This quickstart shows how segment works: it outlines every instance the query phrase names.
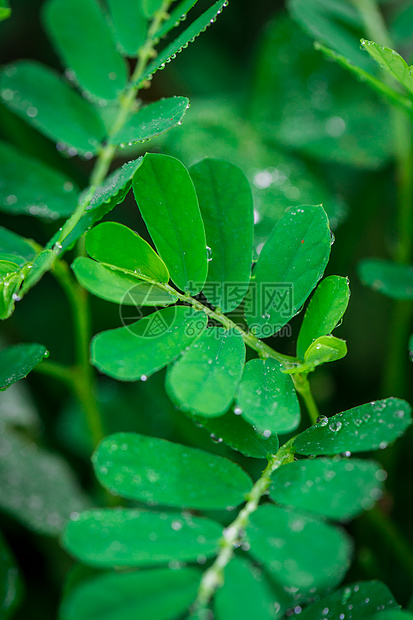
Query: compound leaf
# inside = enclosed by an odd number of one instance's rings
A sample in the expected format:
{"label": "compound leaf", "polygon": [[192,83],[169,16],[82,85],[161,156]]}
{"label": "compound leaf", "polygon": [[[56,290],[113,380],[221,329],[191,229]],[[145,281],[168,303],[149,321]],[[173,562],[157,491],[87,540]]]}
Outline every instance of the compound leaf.
{"label": "compound leaf", "polygon": [[365,259],[359,263],[359,276],[363,284],[369,286],[374,290],[393,299],[404,300],[413,300],[413,265],[400,264],[380,259]]}
{"label": "compound leaf", "polygon": [[19,344],[7,348],[0,351],[0,390],[4,390],[12,384],[28,375],[27,374],[48,355],[46,348],[42,345],[38,344]]}
{"label": "compound leaf", "polygon": [[263,248],[253,271],[253,276],[245,307],[245,316],[252,332],[259,337],[268,337],[278,331],[298,312],[324,272],[330,252],[331,240],[327,216],[321,206],[307,206],[290,209],[276,225]]}
{"label": "compound leaf", "polygon": [[253,244],[253,228],[254,222],[252,193],[247,179],[242,171],[235,165],[221,160],[207,158],[193,166],[189,170],[196,189],[201,213],[205,227],[206,241],[210,253],[207,278],[203,291],[204,295],[212,305],[219,306],[224,313],[235,309],[242,301],[248,289],[250,279]]}
{"label": "compound leaf", "polygon": [[171,561],[196,561],[199,556],[209,557],[215,555],[222,532],[221,526],[211,520],[187,515],[162,513],[128,509],[88,510],[80,514],[72,515],[71,520],[66,527],[63,538],[63,546],[78,560],[92,566],[101,567],[135,567],[147,565],[166,564]]}
{"label": "compound leaf", "polygon": [[184,306],[167,308],[158,311],[128,326],[100,333],[92,340],[91,361],[100,370],[110,376],[121,380],[132,381],[148,376],[161,369],[172,361],[204,331],[207,321],[205,313],[195,312]]}
{"label": "compound leaf", "polygon": [[307,515],[272,505],[264,505],[251,515],[250,525],[247,531],[247,539],[251,546],[250,553],[256,559],[262,562],[277,583],[288,588],[294,587],[306,591],[316,588],[328,588],[340,582],[348,567],[351,553],[351,542],[343,531]]}
{"label": "compound leaf", "polygon": [[227,411],[235,395],[236,389],[241,377],[245,359],[245,347],[242,336],[239,332],[232,329],[227,330],[220,327],[211,327],[206,330],[190,347],[176,363],[169,368],[166,383],[166,387],[168,394],[181,410],[203,416],[219,416]]}
{"label": "compound leaf", "polygon": [[[0,209],[11,214],[27,214],[54,220],[71,214],[77,205],[78,189],[74,183],[63,174],[47,166],[40,161],[23,154],[8,144],[0,142]],[[22,171],[24,171],[24,183],[22,183]]]}
{"label": "compound leaf", "polygon": [[199,17],[187,28],[171,43],[167,47],[160,51],[157,57],[147,68],[137,81],[141,82],[149,78],[159,69],[162,68],[191,42],[212,23],[216,20],[217,15],[221,13],[223,8],[226,4],[226,0],[219,0]]}
{"label": "compound leaf", "polygon": [[257,458],[264,458],[277,452],[279,447],[279,443],[277,435],[273,433],[269,435],[258,431],[249,424],[240,416],[231,411],[222,416],[209,418],[203,417],[196,417],[197,422],[210,432],[212,440],[219,443],[224,442],[225,444],[247,456]]}
{"label": "compound leaf", "polygon": [[121,224],[114,222],[104,222],[88,232],[86,236],[86,249],[89,255],[94,259],[123,271],[129,272],[137,277],[143,276],[159,282],[167,283],[169,279],[169,273],[164,263],[147,242],[131,229]]}
{"label": "compound leaf", "polygon": [[104,138],[106,132],[103,124],[93,106],[78,94],[54,71],[38,63],[31,61],[20,61],[2,69],[0,73],[0,91],[3,103],[9,108],[49,138],[56,142],[60,142],[82,154],[87,153],[95,154]]}
{"label": "compound leaf", "polygon": [[136,56],[139,49],[145,42],[148,28],[148,23],[143,13],[140,1],[131,2],[128,0],[107,0],[116,36],[118,46],[123,54],[129,56]]}
{"label": "compound leaf", "polygon": [[[382,583],[378,581],[368,581],[357,583],[344,587],[314,603],[305,608],[299,616],[304,620],[336,620],[343,617],[360,619],[365,618],[371,619],[375,612],[390,608],[399,608],[393,596],[386,586]],[[380,618],[386,618],[380,612]]]}
{"label": "compound leaf", "polygon": [[12,431],[4,431],[0,435],[1,440],[0,465],[0,508],[21,522],[30,529],[36,532],[53,536],[60,535],[64,524],[72,511],[79,511],[85,509],[87,505],[87,501],[76,481],[73,473],[66,462],[60,457],[37,447],[32,441],[22,438]]}
{"label": "compound leaf", "polygon": [[171,570],[163,568],[144,571],[124,573],[111,573],[103,574],[81,583],[69,591],[63,602],[60,612],[61,620],[93,620],[97,617],[101,620],[128,620],[132,618],[151,618],[158,620],[168,620],[172,617],[180,617],[194,600],[201,576],[201,572],[194,568],[185,568],[177,570]]}
{"label": "compound leaf", "polygon": [[189,106],[189,100],[184,97],[170,97],[145,106],[133,115],[125,124],[111,139],[111,144],[129,144],[146,141],[167,131],[176,125],[180,124]]}
{"label": "compound leaf", "polygon": [[303,319],[298,338],[297,345],[297,356],[303,360],[308,347],[318,338],[330,334],[340,321],[347,307],[350,295],[349,285],[347,278],[336,276],[329,276],[321,281],[317,287],[311,299]]}
{"label": "compound leaf", "polygon": [[270,493],[271,497],[278,503],[294,507],[301,510],[341,521],[352,519],[363,511],[372,508],[375,501],[381,497],[382,491],[382,482],[387,475],[375,462],[352,459],[333,460],[325,458],[311,460],[301,460],[288,463],[273,472]]}
{"label": "compound leaf", "polygon": [[396,51],[384,46],[368,40],[362,39],[361,42],[362,46],[377,63],[400,84],[411,93],[413,93],[413,78],[411,74],[411,67],[409,67],[403,58]]}
{"label": "compound leaf", "polygon": [[257,427],[261,432],[282,434],[287,433],[297,428],[300,422],[300,408],[293,382],[290,376],[282,371],[283,367],[280,363],[272,359],[261,360],[257,359],[250,361],[245,365],[244,372],[237,394],[237,406],[241,411],[241,415],[251,424]]}
{"label": "compound leaf", "polygon": [[115,99],[125,86],[127,78],[126,66],[116,47],[111,31],[100,6],[96,0],[47,0],[44,11],[44,22],[48,33],[65,67],[69,68],[75,81],[84,89],[94,97],[110,100]]}
{"label": "compound leaf", "polygon": [[330,418],[324,417],[317,423],[299,435],[294,442],[294,448],[298,453],[310,455],[337,454],[348,451],[353,452],[360,452],[378,449],[383,449],[392,441],[401,436],[411,423],[411,407],[407,402],[396,398],[388,398],[358,406],[347,411],[335,415]]}
{"label": "compound leaf", "polygon": [[251,480],[240,467],[227,459],[199,450],[157,438],[145,436],[134,433],[117,433],[104,439],[98,447],[92,458],[96,475],[101,484],[115,494],[131,499],[136,499],[152,504],[199,509],[219,509],[240,504],[251,487]]}
{"label": "compound leaf", "polygon": [[285,593],[280,593],[275,602],[273,593],[260,570],[249,562],[239,557],[234,557],[225,569],[225,579],[223,587],[219,588],[215,596],[215,608],[218,620],[240,620],[250,618],[257,620],[271,620],[281,617],[280,613],[274,614],[274,608],[278,607],[280,611],[284,606]]}
{"label": "compound leaf", "polygon": [[185,166],[175,158],[159,154],[147,153],[133,178],[133,191],[140,211],[158,252],[168,268],[172,281],[182,290],[195,294],[201,290],[207,276],[207,255],[204,228],[193,183]]}
{"label": "compound leaf", "polygon": [[79,283],[91,293],[105,300],[116,303],[129,306],[159,306],[170,305],[176,301],[177,297],[151,283],[144,282],[135,277],[124,272],[113,269],[85,257],[77,257],[72,265],[74,272]]}

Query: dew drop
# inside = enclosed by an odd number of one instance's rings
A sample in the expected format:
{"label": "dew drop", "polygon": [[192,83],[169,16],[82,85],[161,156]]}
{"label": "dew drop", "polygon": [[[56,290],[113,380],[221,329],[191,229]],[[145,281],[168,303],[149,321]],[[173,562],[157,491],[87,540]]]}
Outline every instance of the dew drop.
{"label": "dew drop", "polygon": [[329,425],[329,429],[333,432],[338,432],[342,427],[342,423],[338,420],[332,420]]}

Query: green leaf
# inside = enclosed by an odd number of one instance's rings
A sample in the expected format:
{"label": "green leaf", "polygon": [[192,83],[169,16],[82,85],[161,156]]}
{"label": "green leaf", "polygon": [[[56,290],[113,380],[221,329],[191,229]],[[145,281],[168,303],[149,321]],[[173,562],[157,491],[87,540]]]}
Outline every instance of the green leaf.
{"label": "green leaf", "polygon": [[52,536],[60,535],[64,524],[72,511],[80,511],[87,507],[87,501],[67,463],[60,457],[37,447],[31,440],[23,439],[15,433],[10,431],[3,431],[0,435],[2,449],[0,453],[0,508],[35,532]]}
{"label": "green leaf", "polygon": [[392,609],[390,610],[386,610],[383,612],[370,616],[371,620],[413,620],[413,614],[407,611],[399,609]]}
{"label": "green leaf", "polygon": [[[21,594],[21,584],[19,570],[16,561],[4,539],[0,532],[0,609],[1,617],[5,619],[9,618],[18,604]],[[0,18],[1,16],[1,7],[0,9]]]}
{"label": "green leaf", "polygon": [[173,514],[124,509],[104,509],[100,510],[91,510],[73,515],[65,530],[63,538],[63,545],[68,552],[80,561],[92,566],[103,567],[135,567],[148,565],[165,564],[172,561],[196,561],[199,556],[210,557],[215,555],[222,532],[221,526],[210,520],[188,515]]}
{"label": "green leaf", "polygon": [[400,264],[380,259],[365,259],[359,263],[358,269],[361,282],[374,290],[390,298],[400,300],[413,300],[413,265]]}
{"label": "green leaf", "polygon": [[[133,174],[142,162],[142,157],[125,164],[109,175],[101,186],[97,188],[87,207],[85,213],[69,235],[65,239],[62,245],[62,252],[70,249],[83,234],[87,230],[94,224],[100,220],[116,206],[123,202],[131,187]],[[54,239],[51,240],[50,247],[54,245]]]}
{"label": "green leaf", "polygon": [[395,41],[399,44],[401,43],[405,44],[411,42],[412,33],[411,26],[413,19],[413,2],[408,1],[397,7],[395,12],[392,12],[389,25],[390,27],[391,39]]}
{"label": "green leaf", "polygon": [[350,62],[349,60],[340,54],[318,43],[315,43],[315,48],[321,51],[326,58],[334,60],[339,65],[354,75],[360,82],[364,82],[393,104],[406,108],[411,112],[413,109],[413,104],[410,98],[402,95],[399,91]]}
{"label": "green leaf", "polygon": [[197,0],[181,0],[176,7],[168,11],[169,15],[168,19],[163,22],[156,34],[156,38],[160,38],[164,36],[182,21],[186,18],[188,11],[196,4]]}
{"label": "green leaf", "polygon": [[[11,214],[27,214],[54,220],[71,214],[77,205],[78,189],[76,185],[63,174],[45,165],[40,161],[22,154],[10,145],[0,142],[0,209]],[[23,169],[25,182],[21,183]]]}
{"label": "green leaf", "polygon": [[334,586],[341,581],[348,567],[351,553],[351,542],[343,531],[307,515],[272,505],[264,505],[251,515],[250,524],[246,533],[246,538],[251,545],[250,554],[264,565],[276,582],[286,588],[297,588],[307,592],[314,588],[326,588]]}
{"label": "green leaf", "polygon": [[290,376],[284,373],[282,365],[274,359],[259,360],[255,359],[250,361],[245,365],[244,372],[237,394],[237,406],[241,411],[242,417],[267,435],[276,433],[280,434],[287,433],[296,429],[300,422],[300,408],[293,382]]}
{"label": "green leaf", "polygon": [[179,617],[184,613],[195,598],[201,575],[200,571],[194,568],[186,568],[175,570],[161,568],[145,571],[122,573],[109,573],[100,575],[78,585],[69,591],[63,602],[60,612],[60,620],[116,620],[131,620],[131,618],[151,618],[155,620],[169,620],[173,617]]}
{"label": "green leaf", "polygon": [[18,263],[19,257],[23,257],[27,263],[33,260],[36,254],[36,252],[29,241],[6,228],[0,227],[0,252],[3,254],[15,254],[16,258],[12,262]]}
{"label": "green leaf", "polygon": [[24,276],[23,275],[18,264],[7,260],[0,260],[0,319],[4,320],[10,317],[14,310],[15,306],[15,302],[19,297],[18,293],[21,287]]}
{"label": "green leaf", "polygon": [[281,617],[281,613],[274,613],[274,609],[285,610],[284,600],[288,597],[281,591],[274,602],[274,595],[260,570],[251,563],[239,557],[234,557],[225,569],[225,580],[223,586],[218,589],[215,598],[215,609],[218,620],[245,620],[254,618],[254,620],[271,620]]}
{"label": "green leaf", "polygon": [[188,172],[182,163],[170,156],[148,153],[133,177],[133,191],[140,211],[158,252],[168,268],[172,281],[182,290],[195,294],[201,290],[207,276],[207,254],[204,228],[194,187]]}
{"label": "green leaf", "polygon": [[276,225],[270,237],[261,252],[253,272],[253,277],[245,308],[246,319],[252,332],[259,337],[268,337],[280,330],[299,310],[321,277],[328,261],[331,243],[330,232],[327,216],[321,206],[307,206],[289,209]]}
{"label": "green leaf", "polygon": [[231,411],[222,416],[210,418],[201,417],[197,417],[196,421],[211,433],[211,438],[218,443],[224,442],[225,444],[247,456],[255,458],[265,458],[276,453],[279,447],[279,442],[276,434],[264,435],[249,424],[239,415],[236,415]]}
{"label": "green leaf", "polygon": [[[392,594],[384,584],[378,581],[367,581],[349,585],[340,589],[315,603],[311,604],[302,611],[300,615],[300,620],[338,620],[344,613],[346,618],[371,619],[376,611],[388,608],[397,608],[397,605]],[[380,612],[379,617],[384,619],[384,615]]]}
{"label": "green leaf", "polygon": [[300,359],[304,359],[304,355],[311,344],[321,336],[329,335],[339,323],[346,310],[349,301],[350,293],[348,279],[340,276],[329,276],[320,282],[315,291],[306,310],[300,330],[297,342],[297,355]]}
{"label": "green leaf", "polygon": [[75,154],[96,153],[105,136],[106,131],[100,118],[92,105],[75,92],[57,73],[38,63],[30,61],[20,61],[2,69],[0,73],[0,95],[4,104],[14,112],[49,138],[65,147],[70,147],[69,154]]}
{"label": "green leaf", "polygon": [[292,16],[311,37],[328,45],[344,55],[357,65],[366,69],[370,66],[360,49],[359,42],[364,29],[360,13],[350,1],[344,0],[289,0],[287,4]]}
{"label": "green leaf", "polygon": [[180,124],[189,106],[189,100],[185,97],[170,97],[148,105],[137,111],[111,139],[111,143],[119,145],[124,144],[131,144],[148,140],[165,132],[175,126]]}
{"label": "green leaf", "polygon": [[9,6],[8,0],[0,0],[0,21],[1,21],[7,18],[11,15],[11,10]]}
{"label": "green leaf", "polygon": [[286,464],[273,472],[270,493],[271,498],[278,503],[294,507],[301,510],[341,521],[352,519],[363,511],[372,508],[375,501],[382,496],[382,482],[386,477],[385,473],[375,462],[352,459],[333,460],[325,458],[311,460],[301,460]]}
{"label": "green leaf", "polygon": [[88,232],[86,236],[86,249],[89,255],[96,260],[115,267],[120,270],[128,272],[138,278],[142,276],[158,282],[168,283],[169,274],[165,265],[149,244],[135,232],[129,228],[121,224],[113,222],[104,222]]}
{"label": "green leaf", "polygon": [[43,14],[45,27],[61,59],[64,66],[70,69],[72,79],[90,94],[95,97],[110,100],[115,99],[124,88],[126,84],[127,76],[126,66],[116,47],[111,31],[100,6],[96,0],[47,0]]}
{"label": "green leaf", "polygon": [[21,291],[24,294],[37,283],[50,268],[50,259],[51,255],[55,253],[53,250],[44,250],[36,256],[24,280]]}
{"label": "green leaf", "polygon": [[244,496],[251,488],[250,478],[239,466],[224,458],[203,451],[160,439],[131,433],[116,433],[103,440],[93,455],[92,460],[97,478],[102,485],[116,495],[153,504],[198,509],[220,509],[238,505],[244,501]]}
{"label": "green leaf", "polygon": [[204,331],[207,321],[206,315],[181,306],[168,308],[156,312],[126,327],[100,333],[92,340],[91,359],[92,363],[100,370],[111,377],[127,381],[132,381],[147,377],[167,365],[172,361]]}
{"label": "green leaf", "polygon": [[292,374],[299,372],[309,372],[315,370],[316,367],[322,364],[342,359],[347,353],[346,341],[330,336],[320,336],[308,348],[304,355],[304,363],[288,371]]}
{"label": "green leaf", "polygon": [[44,358],[48,356],[48,352],[44,346],[39,344],[18,344],[20,345],[11,346],[0,351],[0,390],[5,389],[17,381],[27,376],[35,366],[41,362]]}
{"label": "green leaf", "polygon": [[294,440],[294,448],[297,452],[308,455],[337,454],[348,451],[353,452],[360,452],[378,449],[383,449],[392,441],[402,435],[411,423],[411,407],[407,402],[396,398],[389,398],[358,406],[342,413],[337,414],[329,418],[323,417],[319,422],[303,432]]}
{"label": "green leaf", "polygon": [[227,329],[220,327],[211,327],[206,330],[190,347],[176,363],[169,369],[166,382],[167,393],[182,411],[193,413],[203,416],[219,416],[226,412],[230,406],[235,394],[237,386],[241,378],[245,359],[245,347],[242,336],[236,329]]}
{"label": "green leaf", "polygon": [[254,222],[252,193],[248,182],[243,172],[236,165],[216,159],[204,159],[189,169],[195,187],[204,224],[209,255],[208,274],[203,293],[212,305],[219,306],[224,313],[235,309],[242,301],[248,289],[251,270],[253,242],[253,226]]}
{"label": "green leaf", "polygon": [[107,0],[115,31],[116,39],[117,44],[122,54],[133,57],[137,55],[139,48],[145,43],[148,26],[147,21],[142,11],[140,1],[130,2],[130,0]]}
{"label": "green leaf", "polygon": [[144,14],[147,18],[152,18],[155,13],[161,9],[163,4],[163,0],[141,0],[142,9]]}
{"label": "green leaf", "polygon": [[368,40],[362,39],[361,44],[363,47],[376,62],[384,69],[386,73],[391,75],[394,79],[411,93],[413,93],[413,78],[411,74],[411,67],[409,67],[405,61],[396,51],[384,46]]}
{"label": "green leaf", "polygon": [[85,257],[77,257],[72,265],[74,272],[79,283],[91,293],[105,300],[124,305],[137,307],[138,306],[160,306],[169,305],[177,301],[177,297],[151,283],[143,282],[137,278],[124,272],[112,269]]}
{"label": "green leaf", "polygon": [[[152,62],[138,79],[139,83],[151,77],[158,69],[164,68],[166,63],[170,62],[182,49],[187,47],[189,43],[193,41],[201,32],[205,31],[208,26],[215,21],[217,16],[222,12],[223,8],[226,4],[226,0],[219,0],[200,16],[173,41],[169,45],[159,52],[158,56]],[[156,2],[158,0],[152,0]]]}

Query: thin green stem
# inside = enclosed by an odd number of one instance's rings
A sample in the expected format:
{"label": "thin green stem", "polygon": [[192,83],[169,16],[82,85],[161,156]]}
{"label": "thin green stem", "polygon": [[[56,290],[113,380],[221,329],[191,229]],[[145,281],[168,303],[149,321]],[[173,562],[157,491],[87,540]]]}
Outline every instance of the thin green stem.
{"label": "thin green stem", "polygon": [[306,374],[305,373],[299,374],[292,375],[295,387],[297,391],[302,397],[306,406],[307,411],[311,422],[311,424],[315,424],[320,415],[315,401],[313,397],[309,381]]}
{"label": "thin green stem", "polygon": [[34,371],[40,374],[42,374],[58,380],[65,383],[71,390],[73,386],[74,374],[72,368],[51,360],[46,360],[34,368]]}
{"label": "thin green stem", "polygon": [[231,560],[233,556],[235,548],[241,543],[244,533],[249,523],[251,514],[257,510],[260,500],[267,492],[271,482],[271,474],[278,468],[284,464],[293,460],[292,443],[294,439],[290,439],[274,456],[270,458],[266,467],[261,476],[255,483],[247,497],[247,502],[238,514],[236,518],[223,532],[223,536],[220,542],[220,550],[214,562],[208,570],[203,575],[199,588],[197,598],[194,604],[193,612],[198,614],[204,610],[218,588],[222,586],[224,578],[224,572],[226,567]]}

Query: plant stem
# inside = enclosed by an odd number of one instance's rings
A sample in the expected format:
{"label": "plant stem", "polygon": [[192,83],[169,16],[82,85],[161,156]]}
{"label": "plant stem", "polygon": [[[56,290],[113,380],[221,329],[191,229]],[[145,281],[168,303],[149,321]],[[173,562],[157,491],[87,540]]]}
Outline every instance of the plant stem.
{"label": "plant stem", "polygon": [[[393,145],[396,168],[396,179],[398,198],[397,221],[397,242],[394,254],[394,260],[399,263],[407,263],[411,260],[413,231],[413,159],[412,130],[410,118],[403,110],[391,107],[390,112],[393,131]],[[406,365],[407,349],[407,337],[410,330],[413,314],[413,304],[408,304],[396,301],[393,306],[388,343],[388,349],[384,365],[382,389],[384,395],[405,396],[407,381]],[[352,0],[362,17],[366,31],[369,37],[380,44],[392,48],[393,44],[385,22],[375,0]],[[383,76],[384,82],[389,83],[389,76],[385,72]]]}
{"label": "plant stem", "polygon": [[39,373],[61,381],[67,385],[72,390],[74,377],[72,368],[64,365],[57,362],[47,360],[36,366],[33,370]]}
{"label": "plant stem", "polygon": [[319,412],[315,401],[313,397],[309,381],[306,374],[302,373],[303,374],[298,374],[292,375],[295,387],[297,391],[302,397],[306,406],[307,411],[311,422],[311,424],[315,424],[319,416]]}
{"label": "plant stem", "polygon": [[247,497],[247,502],[238,514],[236,518],[223,532],[223,536],[220,542],[220,550],[214,562],[208,570],[203,575],[199,588],[197,598],[194,604],[194,612],[200,613],[205,609],[217,589],[223,585],[225,568],[233,557],[234,550],[239,544],[248,525],[251,514],[257,510],[260,500],[267,491],[271,482],[271,474],[278,468],[287,462],[293,461],[292,443],[294,439],[290,439],[269,461],[261,476],[255,483]]}

